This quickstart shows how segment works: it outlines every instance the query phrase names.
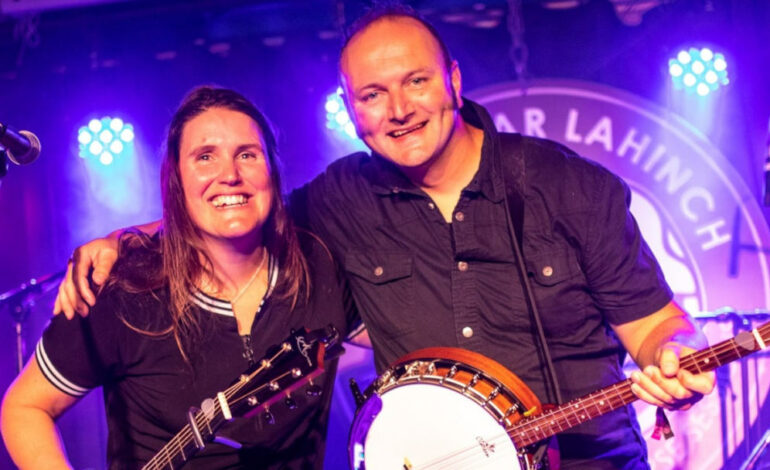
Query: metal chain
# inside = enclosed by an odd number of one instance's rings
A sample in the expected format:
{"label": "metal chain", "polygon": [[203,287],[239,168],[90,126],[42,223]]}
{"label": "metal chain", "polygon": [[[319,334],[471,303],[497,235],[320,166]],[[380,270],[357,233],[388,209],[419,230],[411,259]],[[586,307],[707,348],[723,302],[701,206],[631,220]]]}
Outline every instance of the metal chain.
{"label": "metal chain", "polygon": [[508,10],[507,27],[511,40],[511,46],[509,52],[510,58],[513,63],[516,74],[519,81],[525,80],[528,76],[527,66],[528,56],[528,48],[524,39],[524,27],[522,15],[522,0],[508,0]]}

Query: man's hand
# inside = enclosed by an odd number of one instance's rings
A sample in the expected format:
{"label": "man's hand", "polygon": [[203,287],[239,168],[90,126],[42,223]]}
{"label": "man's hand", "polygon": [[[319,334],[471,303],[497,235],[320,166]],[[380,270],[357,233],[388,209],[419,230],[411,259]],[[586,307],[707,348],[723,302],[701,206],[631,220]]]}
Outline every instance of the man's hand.
{"label": "man's hand", "polygon": [[680,358],[695,352],[695,350],[670,341],[656,351],[656,365],[649,365],[641,371],[635,371],[630,375],[633,382],[631,388],[633,393],[643,400],[651,404],[672,410],[686,410],[715,388],[715,372],[702,373],[695,375],[684,369],[680,368]]}
{"label": "man's hand", "polygon": [[687,410],[704,396],[713,390],[715,382],[715,375],[714,371],[695,375],[680,368],[680,359],[708,345],[705,336],[689,315],[671,301],[660,310],[640,319],[621,325],[612,325],[613,330],[641,369],[632,373],[632,392],[641,399],[651,404],[672,410]]}
{"label": "man's hand", "polygon": [[67,318],[72,319],[76,312],[82,316],[86,316],[90,306],[94,305],[96,298],[89,284],[89,276],[96,286],[103,285],[117,259],[118,239],[112,236],[94,240],[77,248],[68,262],[66,275],[59,287],[59,291],[54,303],[54,314],[64,313]]}
{"label": "man's hand", "polygon": [[[89,275],[95,285],[100,286],[105,283],[117,259],[119,238],[128,229],[119,229],[112,232],[105,237],[93,240],[77,248],[68,262],[67,271],[64,279],[60,285],[54,306],[54,314],[64,313],[68,319],[72,319],[76,312],[82,316],[87,316],[90,306],[95,305],[96,297],[89,284]],[[132,227],[151,236],[160,229],[160,220]]]}

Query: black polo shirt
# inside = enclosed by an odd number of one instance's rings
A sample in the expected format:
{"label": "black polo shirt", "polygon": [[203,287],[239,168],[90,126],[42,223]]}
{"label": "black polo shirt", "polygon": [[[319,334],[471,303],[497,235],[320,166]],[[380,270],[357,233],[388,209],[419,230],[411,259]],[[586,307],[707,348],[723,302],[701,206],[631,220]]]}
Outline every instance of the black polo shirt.
{"label": "black polo shirt", "polygon": [[[134,327],[161,332],[169,323],[168,290],[139,294],[129,293],[117,288],[109,288],[100,294],[88,317],[68,320],[62,315],[54,317],[37,346],[36,358],[41,370],[51,383],[65,393],[78,397],[99,386],[103,387],[109,435],[106,459],[110,469],[138,469],[187,424],[187,410],[227,388],[249,365],[249,357],[260,360],[271,346],[283,341],[294,327],[320,328],[333,323],[344,337],[347,330],[345,295],[337,270],[325,248],[309,237],[302,237],[311,275],[312,288],[309,300],[292,308],[292,300],[268,294],[253,323],[249,344],[240,337],[230,303],[196,292],[191,299],[204,333],[189,353],[190,364],[185,363],[172,335],[150,336],[137,332]],[[249,418],[237,418],[224,426],[219,433],[244,445],[240,451],[221,444],[211,443],[185,465],[185,469],[220,469],[319,470],[323,467],[325,438],[336,364],[335,360],[315,382],[324,390],[320,396],[310,396],[301,389],[292,395],[297,408],[290,408],[281,400],[270,407],[273,421],[261,413]],[[270,285],[274,287],[280,274],[276,266],[270,262]]]}
{"label": "black polo shirt", "polygon": [[[485,131],[480,167],[472,181],[464,190],[448,224],[427,194],[411,183],[395,166],[380,157],[357,153],[334,162],[324,173],[292,194],[292,207],[297,219],[322,237],[346,270],[356,305],[371,337],[379,372],[399,357],[418,348],[437,346],[459,347],[479,352],[505,365],[527,383],[543,402],[554,401],[545,386],[545,372],[515,261],[506,222],[502,181],[493,162],[495,158],[518,158],[514,155],[500,155],[497,132],[486,110],[466,99],[462,118]],[[523,165],[520,189],[525,203],[522,251],[564,397],[567,401],[623,379],[621,368],[624,352],[608,324],[621,324],[652,314],[673,298],[659,267],[628,210],[630,192],[617,176],[553,142],[531,138],[522,138]],[[646,468],[646,451],[630,406],[566,432],[559,437],[565,463],[583,461],[588,468]]]}

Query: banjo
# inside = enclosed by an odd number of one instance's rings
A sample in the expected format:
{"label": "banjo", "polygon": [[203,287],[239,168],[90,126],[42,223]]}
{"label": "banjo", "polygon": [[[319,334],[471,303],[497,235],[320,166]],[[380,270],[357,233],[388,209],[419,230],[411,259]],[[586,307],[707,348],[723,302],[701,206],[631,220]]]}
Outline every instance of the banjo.
{"label": "banjo", "polygon": [[[365,400],[354,418],[349,439],[349,463],[352,470],[397,470],[461,469],[488,470],[516,469],[523,470],[534,468],[531,445],[589,420],[629,404],[638,399],[631,391],[631,380],[627,379],[561,405],[544,410],[533,392],[516,376],[500,364],[480,354],[463,349],[438,347],[418,350],[401,358],[368,388]],[[706,372],[770,346],[770,321],[751,331],[741,332],[735,337],[684,357],[680,361],[680,367],[694,373]]]}

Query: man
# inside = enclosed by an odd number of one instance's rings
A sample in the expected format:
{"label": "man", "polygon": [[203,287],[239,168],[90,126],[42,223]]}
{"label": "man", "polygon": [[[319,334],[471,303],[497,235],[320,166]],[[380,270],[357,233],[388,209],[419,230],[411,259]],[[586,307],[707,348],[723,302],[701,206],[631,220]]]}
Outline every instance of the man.
{"label": "man", "polygon": [[[549,351],[564,401],[624,379],[620,367],[625,349],[643,370],[632,373],[633,393],[649,403],[671,409],[685,409],[714,387],[714,374],[692,375],[678,367],[679,357],[707,344],[701,332],[674,302],[658,266],[628,210],[629,190],[615,175],[550,141],[499,136],[484,108],[462,98],[461,71],[434,30],[406,9],[374,11],[354,24],[340,56],[340,71],[347,105],[359,134],[374,155],[356,154],[334,162],[325,173],[292,194],[291,202],[296,218],[322,237],[347,273],[356,305],[372,340],[378,372],[407,352],[430,346],[460,347],[482,353],[511,369],[545,402],[556,400],[543,352]],[[645,447],[631,407],[622,408],[557,436],[564,468],[647,468]],[[63,283],[57,308],[71,315],[74,308],[84,311],[80,296],[94,300],[83,275],[76,275],[75,280]],[[96,259],[95,273],[102,277],[111,264],[110,242],[99,241],[80,253],[79,273]],[[508,230],[506,192],[523,201],[523,220],[510,220],[519,227]],[[545,334],[545,345],[538,339],[531,309],[527,307],[525,283],[529,281]],[[520,231],[526,277],[519,275],[512,232]]]}

